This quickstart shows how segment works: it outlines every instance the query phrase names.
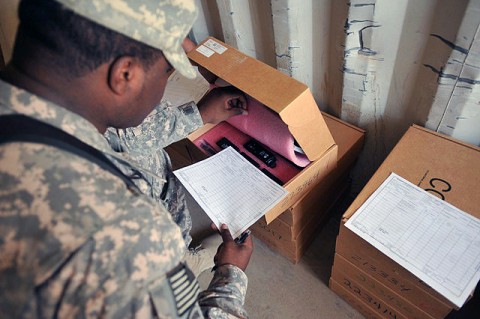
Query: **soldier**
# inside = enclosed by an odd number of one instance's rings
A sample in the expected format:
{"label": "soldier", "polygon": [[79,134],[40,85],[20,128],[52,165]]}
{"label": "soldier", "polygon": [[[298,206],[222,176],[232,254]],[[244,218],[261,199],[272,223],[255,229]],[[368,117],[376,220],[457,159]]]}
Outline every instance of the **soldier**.
{"label": "soldier", "polygon": [[[172,216],[173,220],[180,226],[187,248],[193,240],[190,234],[192,222],[185,196],[185,190],[173,174],[170,158],[164,148],[172,143],[184,138],[202,125],[208,123],[215,124],[232,116],[247,113],[242,107],[246,107],[246,101],[243,93],[231,87],[213,89],[208,96],[203,99],[198,106],[192,102],[176,107],[172,106],[169,101],[163,101],[139,126],[123,129],[109,128],[105,135],[114,150],[135,161],[144,171],[136,171],[126,172],[144,192],[157,201],[163,203]],[[216,233],[203,239],[202,244],[187,250],[186,261],[193,272],[198,276],[202,271],[213,268],[213,259],[222,238]],[[193,43],[187,39],[183,41],[184,46],[192,47]],[[238,99],[238,103],[232,103],[228,101]],[[231,104],[240,106],[237,108],[231,108]],[[149,174],[145,172],[152,172],[155,174]]]}
{"label": "soldier", "polygon": [[[140,191],[125,174],[134,171],[150,174],[131,159],[113,151],[103,135],[108,127],[123,129],[139,125],[161,99],[168,77],[174,68],[186,76],[193,76],[193,70],[180,45],[195,20],[196,10],[193,1],[76,0],[22,0],[19,10],[20,22],[12,60],[0,76],[0,239],[0,307],[2,314],[11,317],[97,317],[120,318],[128,317],[151,318],[247,317],[243,306],[247,283],[245,271],[253,248],[251,237],[242,244],[235,243],[224,224],[220,231],[223,241],[215,258],[216,271],[207,290],[200,292],[196,279],[184,261],[186,248],[181,231],[163,205]],[[181,112],[190,112],[185,105]]]}

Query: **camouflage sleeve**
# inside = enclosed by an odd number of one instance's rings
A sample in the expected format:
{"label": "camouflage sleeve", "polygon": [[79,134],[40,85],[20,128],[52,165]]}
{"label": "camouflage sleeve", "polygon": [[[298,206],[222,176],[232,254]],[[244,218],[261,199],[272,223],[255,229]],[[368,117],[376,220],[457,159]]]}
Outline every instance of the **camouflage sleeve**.
{"label": "camouflage sleeve", "polygon": [[157,148],[163,148],[183,138],[203,125],[203,122],[199,111],[195,103],[191,102],[177,107],[167,106],[164,103],[160,105],[138,126],[133,128],[129,128],[125,130],[125,134],[126,140],[139,145]]}
{"label": "camouflage sleeve", "polygon": [[244,308],[245,297],[246,293],[248,280],[245,273],[237,267],[232,265],[225,265],[220,267],[216,270],[213,278],[208,288],[199,295],[199,303],[206,318],[248,318],[248,314]]}
{"label": "camouflage sleeve", "polygon": [[246,275],[235,266],[219,266],[209,287],[197,298],[199,290],[197,280],[183,262],[185,247],[180,230],[173,222],[168,212],[149,198],[129,191],[120,179],[91,162],[51,147],[20,143],[11,143],[0,148],[0,195],[2,199],[0,219],[0,253],[2,260],[0,275],[4,280],[0,281],[0,309],[11,317],[35,317],[40,313],[42,317],[65,317],[154,318],[158,317],[201,318],[203,314],[210,318],[247,317],[243,306],[247,283]]}
{"label": "camouflage sleeve", "polygon": [[[200,308],[197,302],[198,285],[193,275],[182,264],[185,248],[180,231],[164,208],[145,196],[130,192],[119,178],[88,161],[54,148],[35,144],[9,143],[0,147],[0,203],[0,253],[2,260],[0,271],[0,308],[3,314],[11,318],[98,317],[119,318],[184,317],[196,310],[200,315]],[[184,280],[188,285],[173,290],[174,282],[171,278]],[[193,289],[191,294],[180,295],[187,287]]]}

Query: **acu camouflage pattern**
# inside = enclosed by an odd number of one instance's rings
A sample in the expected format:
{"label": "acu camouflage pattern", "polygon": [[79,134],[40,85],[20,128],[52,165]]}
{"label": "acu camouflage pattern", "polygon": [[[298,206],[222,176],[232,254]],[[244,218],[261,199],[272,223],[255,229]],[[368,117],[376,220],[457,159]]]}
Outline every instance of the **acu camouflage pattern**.
{"label": "acu camouflage pattern", "polygon": [[194,78],[196,74],[181,45],[191,28],[197,16],[197,10],[194,0],[95,0],[88,1],[70,0],[56,0],[76,13],[97,23],[155,48],[160,49],[171,64],[183,75],[189,78]]}
{"label": "acu camouflage pattern", "polygon": [[[129,317],[148,318],[177,318],[176,307],[171,288],[165,275],[183,261],[185,246],[180,230],[164,207],[148,196],[133,194],[120,179],[87,160],[56,148],[41,144],[15,143],[0,144],[0,278],[0,316],[30,318],[71,317],[75,318],[94,317],[121,318]],[[84,142],[116,158],[122,170],[142,169],[112,151],[104,136],[90,123],[81,117],[0,80],[0,114],[23,114],[55,126],[79,138]],[[243,305],[247,281],[245,274],[235,266],[221,266],[216,272],[210,286],[199,298],[184,318],[205,316],[222,318],[246,316]]]}
{"label": "acu camouflage pattern", "polygon": [[190,233],[192,222],[186,203],[184,188],[172,172],[172,167],[169,156],[163,148],[185,137],[204,124],[197,108],[194,103],[178,107],[171,106],[167,101],[163,101],[138,127],[123,129],[109,128],[105,135],[114,150],[135,161],[141,167],[148,170],[149,174],[136,171],[126,172],[140,189],[158,202],[162,202],[172,216],[173,220],[180,226],[185,243],[188,247],[192,240]]}

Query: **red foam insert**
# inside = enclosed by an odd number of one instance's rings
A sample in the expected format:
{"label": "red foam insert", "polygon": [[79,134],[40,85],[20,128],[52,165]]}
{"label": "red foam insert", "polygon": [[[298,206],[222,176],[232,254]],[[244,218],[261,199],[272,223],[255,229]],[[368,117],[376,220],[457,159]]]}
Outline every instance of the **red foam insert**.
{"label": "red foam insert", "polygon": [[305,155],[294,151],[294,138],[287,126],[277,114],[258,101],[248,96],[247,98],[248,108],[248,115],[234,116],[226,121],[233,126],[252,137],[292,162],[298,166],[303,167],[307,166],[311,162]]}
{"label": "red foam insert", "polygon": [[209,156],[212,155],[209,151],[205,149],[205,142],[216,152],[223,150],[215,143],[224,137],[225,137],[236,146],[238,147],[240,152],[243,152],[260,165],[259,169],[266,169],[284,183],[288,182],[292,178],[301,171],[301,169],[274,151],[267,147],[264,147],[274,154],[277,160],[276,163],[276,167],[272,168],[269,167],[254,155],[244,148],[244,144],[252,138],[246,134],[226,122],[222,122],[217,125],[193,141],[196,146]]}

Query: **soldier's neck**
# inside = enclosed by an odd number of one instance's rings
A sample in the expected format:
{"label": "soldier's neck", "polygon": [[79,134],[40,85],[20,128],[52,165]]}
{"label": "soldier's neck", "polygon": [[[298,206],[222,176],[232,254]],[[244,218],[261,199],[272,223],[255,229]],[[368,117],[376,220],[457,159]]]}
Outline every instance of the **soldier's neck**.
{"label": "soldier's neck", "polygon": [[58,73],[47,70],[40,64],[21,64],[9,63],[0,76],[6,81],[30,92],[82,116],[93,124],[101,133],[105,132],[107,126],[102,121],[102,117],[98,113],[96,108],[91,107],[90,98],[85,82],[89,82],[81,78],[75,78],[61,77]]}

